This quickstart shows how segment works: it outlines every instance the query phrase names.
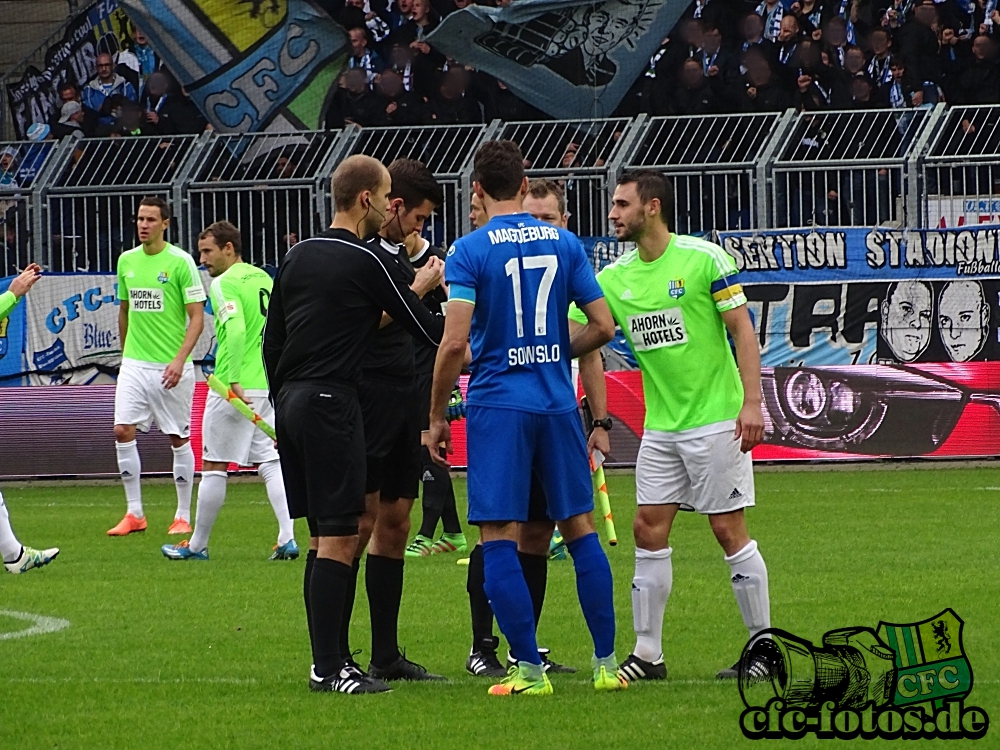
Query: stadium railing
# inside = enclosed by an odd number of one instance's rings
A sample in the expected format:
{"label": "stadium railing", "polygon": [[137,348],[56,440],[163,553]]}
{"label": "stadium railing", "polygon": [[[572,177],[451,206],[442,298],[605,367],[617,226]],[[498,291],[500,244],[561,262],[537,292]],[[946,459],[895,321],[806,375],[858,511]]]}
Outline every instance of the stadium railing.
{"label": "stadium railing", "polygon": [[913,168],[921,176],[921,224],[928,227],[955,226],[962,224],[1000,223],[1000,107],[986,106],[952,107],[941,117],[941,124],[928,140],[926,151],[918,155]]}
{"label": "stadium railing", "polygon": [[642,130],[634,140],[626,165],[630,169],[653,169],[670,175],[675,191],[675,225],[679,233],[703,234],[726,229],[755,229],[767,226],[769,192],[765,188],[769,177],[768,167],[794,119],[794,112],[732,115],[699,118],[683,116],[655,117],[636,125]]}
{"label": "stadium railing", "polygon": [[3,230],[0,241],[3,252],[4,275],[10,275],[23,268],[35,258],[32,252],[44,242],[42,227],[43,208],[41,204],[41,188],[62,144],[52,142],[0,141],[0,224]]}
{"label": "stadium railing", "polygon": [[387,165],[398,158],[410,158],[422,161],[434,174],[444,189],[444,203],[431,218],[429,229],[431,243],[436,246],[445,247],[469,230],[470,195],[473,157],[480,143],[493,137],[499,125],[496,121],[490,124],[425,126],[402,128],[387,127],[352,129],[345,131],[345,136],[350,142],[344,153],[369,155]]}
{"label": "stadium railing", "polygon": [[186,217],[184,247],[194,251],[200,230],[216,221],[227,220],[241,228],[244,260],[260,266],[275,266],[288,248],[300,239],[313,236],[330,225],[331,219],[329,174],[342,156],[343,142],[341,131],[304,131],[292,133],[227,134],[208,139],[195,155],[185,196]]}
{"label": "stadium railing", "polygon": [[668,173],[674,181],[676,226],[680,232],[703,233],[723,229],[761,229],[810,226],[890,226],[904,229],[1000,220],[1000,106],[943,108],[934,109],[783,113],[697,117],[648,117],[391,128],[347,128],[342,131],[116,138],[0,143],[0,189],[7,274],[35,259],[50,271],[112,272],[120,250],[136,245],[133,216],[141,196],[158,195],[170,200],[175,214],[168,237],[195,252],[197,233],[209,223],[226,217],[243,228],[246,257],[257,265],[276,264],[291,243],[322,230],[331,220],[329,174],[344,156],[363,152],[387,163],[402,156],[425,161],[444,186],[445,202],[428,224],[433,242],[444,247],[468,230],[474,152],[484,140],[509,137],[521,146],[530,178],[553,178],[566,188],[570,228],[582,236],[607,236],[607,216],[616,178],[627,168],[652,168]]}
{"label": "stadium railing", "polygon": [[903,228],[919,226],[917,174],[910,171],[914,157],[925,144],[926,134],[936,127],[944,110],[944,104],[932,109],[835,111],[831,112],[801,112],[797,114],[773,163],[769,185],[771,196],[770,226],[775,228],[815,226],[890,226]]}
{"label": "stadium railing", "polygon": [[531,178],[549,178],[560,184],[565,191],[570,230],[583,237],[607,235],[607,216],[614,184],[613,173],[619,169],[637,131],[636,122],[629,118],[608,118],[533,122],[509,122],[500,124],[496,137],[511,140],[519,145],[524,156],[527,174]]}
{"label": "stadium railing", "polygon": [[70,140],[54,155],[52,167],[40,189],[45,212],[41,253],[43,267],[56,272],[112,272],[118,255],[135,244],[135,213],[143,196],[157,196],[168,200],[174,208],[169,238],[185,237],[183,206],[194,154],[211,139],[211,133],[198,136],[145,136]]}

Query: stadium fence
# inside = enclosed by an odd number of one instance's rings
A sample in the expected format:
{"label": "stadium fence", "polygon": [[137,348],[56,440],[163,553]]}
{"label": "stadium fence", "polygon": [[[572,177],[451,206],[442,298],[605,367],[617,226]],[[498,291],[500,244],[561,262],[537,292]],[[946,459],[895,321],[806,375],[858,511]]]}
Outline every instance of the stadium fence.
{"label": "stadium fence", "polygon": [[701,234],[730,229],[763,229],[820,226],[883,226],[905,229],[1000,221],[1000,106],[946,108],[940,104],[935,109],[781,113],[695,117],[647,117],[392,128],[347,128],[341,131],[119,138],[65,139],[60,142],[0,142],[0,206],[5,227],[3,251],[8,274],[33,259],[51,271],[112,272],[119,252],[134,245],[134,213],[141,196],[158,195],[171,201],[174,214],[170,237],[193,252],[199,230],[224,217],[242,227],[247,260],[259,265],[275,265],[291,243],[320,231],[331,219],[329,174],[349,154],[364,153],[387,163],[404,156],[426,162],[444,186],[446,201],[429,223],[433,243],[444,246],[471,229],[468,217],[474,154],[480,143],[491,138],[510,138],[521,145],[529,176],[556,179],[566,190],[571,229],[585,238],[608,235],[607,215],[616,179],[628,168],[653,168],[669,174],[674,181],[676,226],[679,232]]}

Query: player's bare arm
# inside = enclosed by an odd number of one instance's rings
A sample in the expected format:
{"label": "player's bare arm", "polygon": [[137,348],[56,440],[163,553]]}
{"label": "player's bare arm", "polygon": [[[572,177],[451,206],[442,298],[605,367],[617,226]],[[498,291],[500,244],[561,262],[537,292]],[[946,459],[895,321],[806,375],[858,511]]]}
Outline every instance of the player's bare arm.
{"label": "player's bare arm", "polygon": [[32,263],[19,275],[12,280],[7,290],[11,292],[19,299],[25,296],[34,284],[41,276],[42,269],[38,264]]}
{"label": "player's bare arm", "polygon": [[474,306],[464,301],[455,301],[450,304],[448,314],[445,318],[444,332],[435,363],[434,376],[431,397],[429,432],[423,433],[424,444],[429,448],[431,459],[446,469],[449,465],[446,458],[441,457],[437,447],[444,443],[447,455],[452,453],[450,427],[445,418],[446,408],[455,384],[466,360]]}
{"label": "player's bare arm", "polygon": [[755,332],[746,305],[741,305],[737,308],[720,313],[724,323],[735,343],[737,364],[744,390],[744,401],[736,421],[735,439],[741,439],[741,451],[747,453],[763,441],[764,427],[760,371],[761,367],[760,353]]}
{"label": "player's bare arm", "polygon": [[162,381],[165,388],[170,389],[177,385],[183,373],[184,366],[195,346],[202,332],[204,324],[204,303],[200,302],[186,304],[185,307],[189,322],[181,348],[173,361],[168,364],[163,373]]}
{"label": "player's bare arm", "polygon": [[[603,363],[599,348],[579,357],[579,373],[582,386],[592,413],[595,420],[601,420],[607,417],[607,393]],[[610,442],[608,432],[602,427],[598,426],[593,429],[588,440],[588,452],[598,450],[605,454],[610,453]],[[585,327],[579,323],[570,319],[569,328],[571,338]]]}
{"label": "player's bare arm", "polygon": [[126,338],[128,330],[128,318],[129,304],[127,298],[119,300],[119,308],[118,319],[120,339],[120,346],[122,351],[124,351]]}
{"label": "player's bare arm", "polygon": [[576,358],[596,350],[608,342],[614,337],[615,325],[612,315],[605,299],[601,297],[579,307],[589,321],[579,329],[575,334],[571,334],[571,357]]}

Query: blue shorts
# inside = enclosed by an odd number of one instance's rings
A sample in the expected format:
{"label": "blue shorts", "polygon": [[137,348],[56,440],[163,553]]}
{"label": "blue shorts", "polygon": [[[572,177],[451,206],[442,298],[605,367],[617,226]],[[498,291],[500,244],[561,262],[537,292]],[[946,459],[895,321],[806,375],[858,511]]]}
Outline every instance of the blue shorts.
{"label": "blue shorts", "polygon": [[584,435],[579,417],[575,411],[563,414],[535,414],[509,409],[471,405],[467,407],[466,430],[467,434],[469,523],[527,521],[529,516],[529,497],[533,470],[546,497],[548,518],[558,521],[593,511],[594,502]]}

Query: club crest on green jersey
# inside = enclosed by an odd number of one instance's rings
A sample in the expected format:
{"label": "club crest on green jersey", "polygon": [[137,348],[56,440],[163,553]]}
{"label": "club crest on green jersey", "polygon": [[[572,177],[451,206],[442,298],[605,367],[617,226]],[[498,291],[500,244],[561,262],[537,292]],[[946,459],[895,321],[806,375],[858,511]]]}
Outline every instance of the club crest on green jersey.
{"label": "club crest on green jersey", "polygon": [[157,278],[160,284],[167,284],[169,281],[169,274],[165,271],[161,271]]}
{"label": "club crest on green jersey", "polygon": [[673,279],[668,282],[668,286],[669,296],[674,299],[678,299],[684,295],[685,293],[684,279]]}

